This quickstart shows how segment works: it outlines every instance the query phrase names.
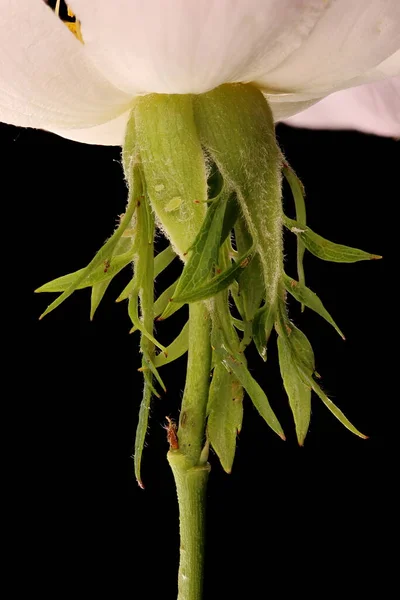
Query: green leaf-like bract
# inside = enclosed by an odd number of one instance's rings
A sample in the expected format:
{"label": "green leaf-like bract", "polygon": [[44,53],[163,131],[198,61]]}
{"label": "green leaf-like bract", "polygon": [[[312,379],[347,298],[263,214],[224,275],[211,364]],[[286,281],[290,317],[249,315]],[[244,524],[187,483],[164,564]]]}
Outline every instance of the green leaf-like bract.
{"label": "green leaf-like bract", "polygon": [[189,333],[189,326],[188,321],[183,327],[181,331],[171,344],[166,348],[165,353],[161,353],[156,356],[154,360],[154,364],[157,368],[165,365],[171,362],[176,360],[186,353],[188,349]]}
{"label": "green leaf-like bract", "polygon": [[[154,303],[154,274],[155,270],[154,249],[154,217],[150,208],[147,196],[143,187],[143,180],[142,173],[136,169],[130,182],[134,189],[142,189],[142,200],[137,209],[137,253],[135,257],[135,269],[132,289],[129,297],[128,310],[133,326],[141,331],[142,370],[144,371],[144,387],[135,439],[134,454],[134,468],[137,481],[143,487],[141,475],[141,462],[148,422],[152,394],[159,395],[153,385],[153,376],[155,377],[162,389],[167,391],[154,363],[155,357],[155,344],[165,352],[165,348],[157,342],[153,335]],[[139,310],[138,300],[140,300],[140,315]]]}
{"label": "green leaf-like bract", "polygon": [[[288,164],[284,162],[282,170],[284,175],[290,186],[295,204],[296,218],[298,223],[304,228],[306,225],[306,208],[304,198],[304,189],[301,182]],[[304,260],[305,246],[301,238],[297,238],[297,270],[299,281],[301,284],[305,285],[305,277],[303,261]],[[304,304],[302,304],[302,312],[304,309]]]}
{"label": "green leaf-like bract", "polygon": [[112,280],[110,279],[97,283],[92,286],[91,297],[90,320],[93,320],[96,311],[100,303],[103,298],[106,291]]}
{"label": "green leaf-like bract", "polygon": [[[203,287],[212,278],[214,270],[218,262],[218,257],[225,211],[229,195],[224,187],[217,198],[211,202],[200,230],[189,250],[190,255],[179,280],[175,291],[173,301],[182,302],[182,298],[191,298],[197,294],[198,289]],[[161,318],[166,318],[169,312],[168,306]]]}
{"label": "green leaf-like bract", "polygon": [[305,227],[295,220],[284,217],[284,223],[287,228],[294,233],[301,239],[307,249],[315,256],[323,260],[340,263],[352,263],[365,260],[371,260],[383,258],[381,256],[373,254],[354,248],[334,243],[313,232],[309,227]]}
{"label": "green leaf-like bract", "polygon": [[302,446],[307,431],[310,414],[310,400],[308,390],[313,390],[337,419],[354,434],[364,439],[367,437],[356,428],[352,424],[343,413],[327,396],[313,377],[315,366],[313,350],[306,336],[290,322],[286,314],[286,308],[281,303],[278,332],[278,344],[281,373],[295,422],[299,442]]}
{"label": "green leaf-like bract", "polygon": [[[43,285],[34,291],[37,293],[48,292],[64,292],[73,286],[73,291],[96,285],[110,280],[126,266],[132,262],[134,254],[133,249],[125,253],[118,255],[108,259],[110,263],[107,269],[104,263],[88,271],[87,268],[82,269],[55,279]],[[82,276],[86,271],[86,275],[82,278]]]}
{"label": "green leaf-like bract", "polygon": [[244,355],[238,350],[237,335],[233,327],[231,319],[226,295],[222,294],[214,300],[212,314],[212,344],[215,355],[215,360],[223,365],[229,373],[233,373],[241,385],[246,391],[254,405],[270,427],[283,439],[285,439],[284,434],[279,422],[270,405],[265,393],[247,369],[246,361]]}
{"label": "green leaf-like bract", "polygon": [[282,319],[280,323],[278,339],[278,347],[280,370],[282,378],[294,419],[297,437],[299,445],[303,445],[308,430],[311,414],[311,389],[310,385],[305,383],[303,373],[311,377],[314,371],[314,357],[311,345],[304,334],[286,319]]}
{"label": "green leaf-like bract", "polygon": [[215,350],[220,360],[227,370],[234,373],[236,377],[248,394],[257,410],[274,432],[278,434],[283,440],[285,437],[282,428],[277,418],[270,405],[266,395],[259,384],[251,375],[243,361],[233,356],[225,350],[224,343],[215,347]]}
{"label": "green leaf-like bract", "polygon": [[232,372],[228,372],[222,363],[217,363],[214,369],[213,375],[210,387],[208,404],[207,409],[208,416],[207,427],[207,434],[211,444],[220,459],[222,467],[227,473],[231,472],[235,454],[237,434],[240,433],[243,416],[243,388]]}
{"label": "green leaf-like bract", "polygon": [[275,322],[276,314],[276,304],[272,306],[266,303],[255,313],[252,325],[252,334],[257,349],[262,359],[266,362],[267,354],[267,343]]}
{"label": "green leaf-like bract", "polygon": [[[112,256],[115,248],[122,237],[124,232],[130,224],[138,204],[138,199],[132,190],[126,211],[118,227],[114,233],[94,257],[87,267],[75,273],[75,276],[60,296],[48,306],[40,318],[44,317],[57,307],[71,295],[88,277],[92,273],[101,265],[106,274],[112,263]],[[121,266],[119,270],[128,263],[131,258],[126,257],[127,261]],[[98,279],[93,282],[98,283],[102,279]],[[38,290],[43,291],[48,291],[43,289],[44,286]]]}
{"label": "green leaf-like bract", "polygon": [[345,337],[328,312],[317,295],[307,287],[296,281],[284,274],[284,282],[286,290],[298,301],[314,311],[325,319],[330,324],[331,324],[341,337],[345,340]]}
{"label": "green leaf-like bract", "polygon": [[[245,321],[251,322],[256,312],[259,308],[262,300],[265,294],[265,286],[263,276],[262,267],[259,256],[256,253],[248,267],[239,275],[239,293],[241,297]],[[253,245],[253,241],[243,217],[237,219],[235,227],[235,238],[237,250],[240,255],[245,254]]]}
{"label": "green leaf-like bract", "polygon": [[[254,247],[253,247],[244,255],[243,255],[230,267],[211,279],[208,283],[201,286],[184,295],[174,297],[170,300],[177,303],[195,302],[212,297],[228,287],[235,279],[241,271],[249,265],[254,255]],[[165,318],[163,313],[162,317]]]}

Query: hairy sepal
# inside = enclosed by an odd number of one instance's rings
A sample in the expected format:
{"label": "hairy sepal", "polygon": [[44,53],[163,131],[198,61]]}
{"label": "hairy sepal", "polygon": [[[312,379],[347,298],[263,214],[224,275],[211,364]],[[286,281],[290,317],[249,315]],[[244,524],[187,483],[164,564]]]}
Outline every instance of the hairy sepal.
{"label": "hairy sepal", "polygon": [[186,253],[196,237],[199,231],[206,213],[207,187],[207,177],[206,164],[193,116],[193,97],[189,95],[151,94],[137,98],[134,108],[134,124],[146,185],[146,190],[155,214],[157,224],[170,241],[175,252],[184,260]]}
{"label": "hairy sepal", "polygon": [[201,141],[218,167],[226,183],[235,191],[240,208],[248,230],[255,244],[256,251],[260,258],[265,290],[266,300],[273,306],[276,302],[283,264],[282,243],[281,163],[281,154],[275,140],[274,125],[271,111],[262,93],[250,85],[223,85],[208,93],[196,96],[194,102],[194,113]]}

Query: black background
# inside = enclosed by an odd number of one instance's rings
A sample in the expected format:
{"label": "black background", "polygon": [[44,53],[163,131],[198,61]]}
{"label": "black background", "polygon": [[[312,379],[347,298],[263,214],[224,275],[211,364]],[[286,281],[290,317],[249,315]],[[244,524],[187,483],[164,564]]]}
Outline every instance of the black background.
{"label": "black background", "polygon": [[[3,422],[13,435],[8,456],[18,459],[11,470],[17,516],[11,551],[21,558],[20,580],[45,597],[78,596],[120,598],[175,598],[178,560],[178,518],[173,479],[166,461],[165,415],[177,418],[184,381],[184,358],[162,371],[169,392],[154,403],[143,466],[144,492],[134,483],[132,450],[142,386],[136,335],[127,335],[130,327],[125,306],[113,302],[130,276],[122,273],[109,289],[93,323],[89,323],[89,291],[79,291],[40,323],[37,318],[52,298],[32,293],[42,283],[84,266],[113,230],[117,215],[124,211],[126,192],[119,160],[119,149],[78,144],[44,132],[0,126],[2,199],[5,210],[3,225],[3,299],[10,306],[3,311],[3,330],[7,335],[5,367],[5,407],[14,415]],[[206,599],[284,597],[295,594],[324,597],[335,592],[360,595],[376,587],[379,597],[385,597],[393,568],[389,544],[396,524],[394,486],[398,466],[390,444],[390,425],[398,399],[397,370],[390,345],[396,338],[396,309],[391,298],[398,274],[389,268],[397,219],[399,145],[393,140],[347,132],[312,132],[278,126],[279,143],[306,187],[309,226],[329,239],[384,255],[385,260],[346,265],[329,264],[306,255],[307,284],[316,291],[348,338],[344,343],[330,326],[309,311],[302,315],[295,306],[291,315],[312,341],[324,389],[369,440],[364,441],[350,434],[315,397],[311,425],[304,449],[297,446],[273,346],[266,366],[252,353],[251,371],[264,387],[289,439],[285,443],[272,433],[246,398],[244,423],[231,476],[225,475],[213,454],[208,496]],[[168,343],[183,320],[179,313],[157,329],[159,338]],[[287,239],[288,271],[293,275],[294,244]],[[161,291],[172,275],[173,266],[156,284]],[[291,200],[286,194],[285,211],[293,217]]]}

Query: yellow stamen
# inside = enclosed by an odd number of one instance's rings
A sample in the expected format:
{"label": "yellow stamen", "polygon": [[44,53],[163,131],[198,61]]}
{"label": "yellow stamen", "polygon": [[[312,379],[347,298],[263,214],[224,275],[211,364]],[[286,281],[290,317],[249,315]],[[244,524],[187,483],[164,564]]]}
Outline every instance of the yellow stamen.
{"label": "yellow stamen", "polygon": [[82,44],[84,43],[81,31],[81,26],[80,22],[76,17],[76,16],[73,12],[69,7],[70,6],[66,5],[68,17],[75,18],[75,22],[65,22],[65,23],[69,29]]}
{"label": "yellow stamen", "polygon": [[81,25],[79,21],[74,21],[76,22],[64,22],[64,23],[68,28],[82,44],[84,43],[81,31]]}
{"label": "yellow stamen", "polygon": [[67,16],[76,20],[73,22],[63,20],[60,14],[60,10],[61,0],[57,0],[54,11],[55,13],[63,22],[73,34],[82,44],[84,43],[82,34],[81,29],[81,23],[76,17],[72,10],[71,10],[66,3],[65,5],[67,9]]}

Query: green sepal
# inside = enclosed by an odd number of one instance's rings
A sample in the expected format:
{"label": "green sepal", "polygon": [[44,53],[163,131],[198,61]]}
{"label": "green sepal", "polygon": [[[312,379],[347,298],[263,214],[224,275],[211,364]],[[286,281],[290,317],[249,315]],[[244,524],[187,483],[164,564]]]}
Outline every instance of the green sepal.
{"label": "green sepal", "polygon": [[224,179],[236,193],[240,210],[255,245],[255,249],[261,260],[265,295],[271,304],[276,302],[283,261],[282,246],[281,159],[281,155],[275,140],[272,114],[263,94],[255,86],[237,84],[235,85],[222,85],[209,92],[194,97],[194,113],[200,139],[208,154],[217,166]]}
{"label": "green sepal", "polygon": [[206,213],[207,207],[204,201],[207,199],[207,174],[204,156],[193,114],[193,106],[194,96],[190,94],[147,94],[135,97],[134,108],[136,137],[140,152],[147,192],[152,209],[155,213],[158,227],[166,234],[176,252],[182,257],[192,243],[200,229]]}
{"label": "green sepal", "polygon": [[286,290],[298,301],[314,311],[326,320],[330,325],[331,324],[344,341],[345,337],[331,316],[325,308],[317,295],[307,287],[296,281],[284,274],[283,280]]}
{"label": "green sepal", "polygon": [[284,219],[284,225],[299,238],[302,240],[306,248],[314,255],[322,260],[339,263],[353,263],[365,260],[374,260],[381,259],[381,256],[369,253],[362,250],[334,243],[313,232],[309,227],[304,227],[296,221],[285,216]]}

